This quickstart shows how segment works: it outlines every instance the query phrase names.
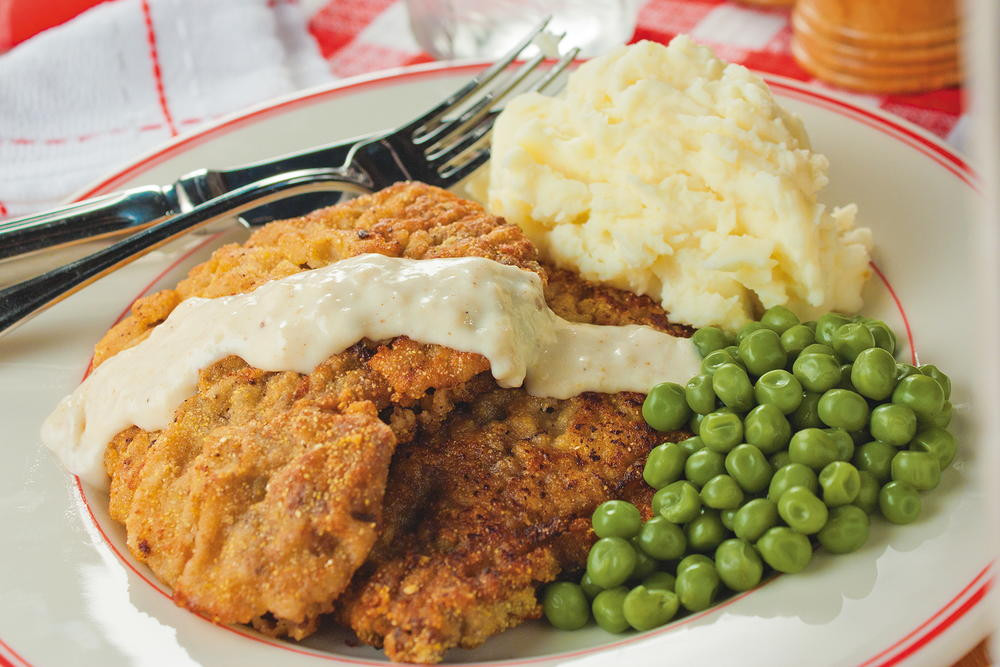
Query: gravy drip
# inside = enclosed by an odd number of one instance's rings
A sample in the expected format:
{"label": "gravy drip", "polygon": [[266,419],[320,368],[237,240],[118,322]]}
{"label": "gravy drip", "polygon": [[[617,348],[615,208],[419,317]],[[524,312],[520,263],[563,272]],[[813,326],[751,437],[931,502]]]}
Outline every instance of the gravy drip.
{"label": "gravy drip", "polygon": [[42,426],[41,437],[69,470],[95,486],[108,486],[102,460],[107,443],[119,432],[133,425],[152,432],[167,427],[181,402],[195,393],[200,370],[232,354],[261,370],[309,373],[324,360],[365,338],[376,341],[405,336],[417,341],[482,355],[489,360],[493,376],[501,387],[524,387],[532,395],[562,399],[584,392],[644,392],[660,381],[683,382],[698,372],[700,362],[692,342],[643,326],[603,326],[568,322],[557,316],[545,303],[542,282],[536,273],[477,257],[418,260],[365,254],[267,283],[249,293],[211,299],[191,298],[181,302],[147,339],[103,362],[73,393],[63,399]]}

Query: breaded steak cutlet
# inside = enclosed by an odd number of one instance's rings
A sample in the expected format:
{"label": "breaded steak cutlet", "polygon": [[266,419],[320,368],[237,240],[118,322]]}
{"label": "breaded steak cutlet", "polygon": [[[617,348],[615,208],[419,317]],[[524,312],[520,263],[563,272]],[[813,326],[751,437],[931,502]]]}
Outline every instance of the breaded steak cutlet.
{"label": "breaded steak cutlet", "polygon": [[[252,622],[261,629],[300,638],[312,632],[318,615],[328,611],[374,543],[387,471],[395,446],[444,420],[456,401],[466,402],[495,387],[483,357],[401,338],[376,343],[365,341],[323,363],[310,374],[262,372],[231,356],[202,371],[197,393],[180,406],[170,427],[156,433],[130,427],[112,439],[106,455],[112,517],[125,524],[130,551],[173,588],[174,600],[221,623]],[[269,280],[366,252],[415,258],[480,256],[539,272],[534,250],[518,229],[486,214],[481,207],[444,191],[419,184],[401,184],[378,193],[296,219],[273,223],[256,232],[245,244],[222,247],[175,288],[137,301],[130,316],[112,329],[97,346],[95,364],[141,340],[186,297],[219,296],[249,291]]]}
{"label": "breaded steak cutlet", "polygon": [[[588,393],[566,400],[533,397],[520,389],[497,389],[455,409],[443,429],[398,448],[387,483],[379,540],[338,605],[337,617],[367,643],[383,647],[391,660],[434,664],[452,647],[474,648],[490,636],[541,614],[535,593],[539,584],[555,579],[562,570],[581,570],[594,538],[588,519],[598,504],[613,498],[628,498],[649,513],[651,490],[641,479],[641,469],[649,450],[665,438],[648,428],[641,416],[642,395]],[[664,312],[648,298],[586,282],[571,272],[550,270],[545,294],[550,307],[566,320],[608,325],[643,324],[679,335],[689,335],[687,329],[669,324]]]}
{"label": "breaded steak cutlet", "polygon": [[[109,443],[105,463],[111,478],[111,515],[125,524],[130,551],[173,588],[175,601],[222,623],[252,623],[262,631],[301,638],[314,631],[318,615],[332,611],[364,641],[381,647],[395,660],[438,662],[449,647],[474,647],[496,633],[540,614],[535,589],[565,569],[579,569],[594,538],[587,520],[598,503],[622,496],[648,507],[649,491],[641,481],[641,464],[650,448],[664,440],[642,422],[640,394],[585,394],[565,401],[532,397],[520,389],[498,389],[484,357],[401,338],[362,342],[326,360],[310,374],[260,371],[231,356],[202,371],[197,393],[179,406],[172,424],[161,432],[126,429]],[[96,363],[141,340],[185,298],[243,293],[265,282],[365,252],[416,258],[480,256],[540,273],[549,305],[567,320],[600,324],[644,324],[685,336],[650,299],[581,281],[575,274],[539,265],[535,249],[518,229],[486,214],[480,206],[433,187],[410,183],[258,230],[245,244],[224,246],[173,289],[144,298],[97,346]]]}

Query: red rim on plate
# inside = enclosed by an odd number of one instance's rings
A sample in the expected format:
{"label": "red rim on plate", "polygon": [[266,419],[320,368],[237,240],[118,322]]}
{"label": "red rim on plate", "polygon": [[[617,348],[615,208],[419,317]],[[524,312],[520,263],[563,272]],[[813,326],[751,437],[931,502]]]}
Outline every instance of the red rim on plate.
{"label": "red rim on plate", "polygon": [[[480,71],[487,63],[478,62],[458,65],[436,64],[421,65],[353,78],[324,89],[278,100],[223,120],[212,126],[169,143],[79,194],[77,200],[113,191],[117,186],[190,147],[263,119],[296,108],[324,101],[345,93],[437,76]],[[934,161],[978,193],[978,177],[964,160],[938,139],[907,122],[880,111],[865,109],[837,96],[810,87],[796,80],[760,73],[778,95],[802,101],[852,119],[897,140]],[[977,606],[992,586],[991,563],[987,563],[970,582],[946,604],[909,633],[863,663],[861,667],[894,666],[923,648]],[[526,659],[496,661],[479,664],[502,665],[524,665],[552,659],[565,659],[595,653],[669,632],[685,624],[711,614],[751,594],[753,590],[732,597],[705,611],[685,618],[662,628],[596,647]],[[234,626],[217,626],[223,629],[272,647],[325,660],[354,665],[383,665],[387,663],[345,657],[309,650]],[[117,558],[136,575],[164,596],[171,598],[171,594],[149,578],[115,547],[92,512],[84,487],[76,477],[76,488],[82,508]],[[872,262],[873,270],[893,300],[903,321],[914,365],[918,359],[912,331],[904,307],[884,273]],[[186,252],[157,276],[133,298],[118,317],[116,322],[126,315],[133,301],[139,298],[192,255],[218,238],[217,233]],[[0,639],[0,667],[31,664]]]}

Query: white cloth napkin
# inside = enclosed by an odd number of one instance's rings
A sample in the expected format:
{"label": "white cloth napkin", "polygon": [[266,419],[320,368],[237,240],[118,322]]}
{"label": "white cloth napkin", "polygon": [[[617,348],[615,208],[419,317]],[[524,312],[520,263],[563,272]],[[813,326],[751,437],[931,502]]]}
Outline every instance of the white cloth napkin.
{"label": "white cloth napkin", "polygon": [[252,104],[333,78],[306,26],[305,13],[291,0],[119,0],[101,4],[63,25],[44,32],[0,56],[0,217],[23,215],[60,204],[89,183],[154,146],[217,117]]}

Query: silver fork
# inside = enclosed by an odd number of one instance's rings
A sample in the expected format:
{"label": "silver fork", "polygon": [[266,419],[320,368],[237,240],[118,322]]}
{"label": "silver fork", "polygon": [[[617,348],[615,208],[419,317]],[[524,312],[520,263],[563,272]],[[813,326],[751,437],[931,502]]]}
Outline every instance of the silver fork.
{"label": "silver fork", "polygon": [[[413,180],[447,188],[461,181],[489,158],[488,138],[498,112],[497,104],[520,87],[545,59],[541,53],[529,59],[498,85],[490,87],[547,26],[547,19],[499,60],[431,110],[385,136],[353,145],[344,164],[338,167],[305,169],[283,173],[242,186],[150,227],[100,251],[0,291],[0,334],[9,330],[116,269],[194,229],[291,196],[328,190],[365,194],[400,181]],[[569,50],[541,77],[522,89],[539,92],[549,89],[576,57],[578,49]]]}

